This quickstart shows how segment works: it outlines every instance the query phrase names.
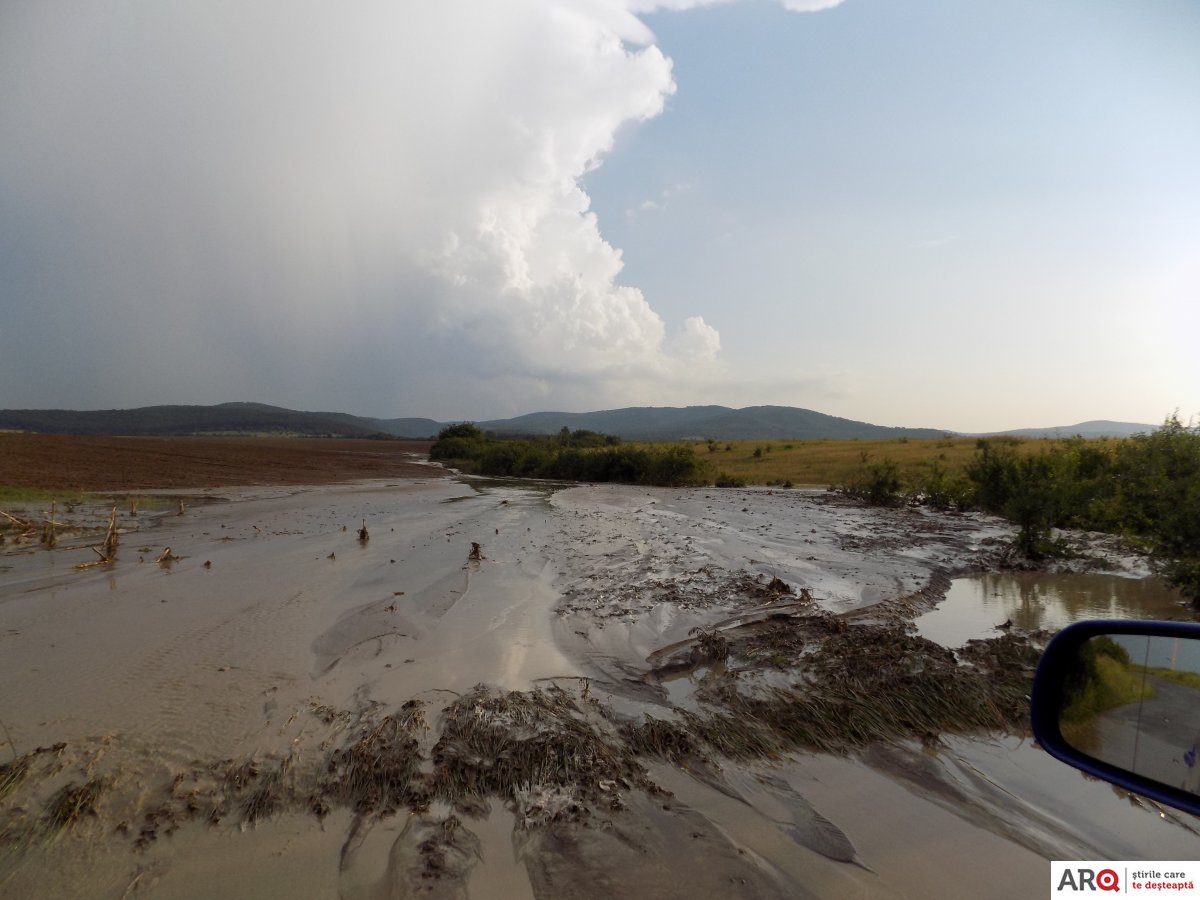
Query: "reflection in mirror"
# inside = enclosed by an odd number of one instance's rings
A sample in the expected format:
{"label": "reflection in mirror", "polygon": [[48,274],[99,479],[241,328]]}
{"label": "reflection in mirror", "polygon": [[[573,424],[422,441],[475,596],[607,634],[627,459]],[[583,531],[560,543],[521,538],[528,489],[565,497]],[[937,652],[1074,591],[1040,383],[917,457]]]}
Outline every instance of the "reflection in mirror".
{"label": "reflection in mirror", "polygon": [[1200,794],[1200,655],[1200,639],[1115,634],[1092,637],[1079,647],[1074,666],[1066,679],[1060,725],[1063,738],[1076,749],[1100,760],[1171,787]]}

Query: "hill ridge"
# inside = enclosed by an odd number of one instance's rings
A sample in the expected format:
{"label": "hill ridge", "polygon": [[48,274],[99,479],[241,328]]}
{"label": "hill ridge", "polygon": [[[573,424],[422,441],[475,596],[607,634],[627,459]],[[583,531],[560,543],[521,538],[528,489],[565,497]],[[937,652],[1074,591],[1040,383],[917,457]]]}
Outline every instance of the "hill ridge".
{"label": "hill ridge", "polygon": [[[796,407],[760,405],[737,409],[717,404],[676,407],[636,406],[588,412],[539,411],[510,418],[478,421],[478,426],[501,435],[551,435],[565,427],[613,434],[627,440],[770,440],[938,438],[955,433],[946,429],[882,426]],[[420,417],[373,418],[332,411],[301,411],[249,401],[234,401],[212,405],[163,405],[108,410],[0,409],[0,430],[101,435],[141,435],[288,434],[313,436],[431,438],[448,423]],[[1121,436],[1154,430],[1154,426],[1091,419],[1073,426],[993,432],[1028,437]]]}

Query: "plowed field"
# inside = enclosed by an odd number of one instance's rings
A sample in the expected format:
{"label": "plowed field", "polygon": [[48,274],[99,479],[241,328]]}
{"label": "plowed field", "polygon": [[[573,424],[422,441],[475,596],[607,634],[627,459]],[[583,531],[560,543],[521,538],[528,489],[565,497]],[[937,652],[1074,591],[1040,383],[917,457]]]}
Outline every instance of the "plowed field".
{"label": "plowed field", "polygon": [[431,443],[422,441],[264,437],[112,437],[0,433],[0,486],[57,490],[106,491],[235,486],[270,484],[318,484],[361,479],[431,477],[442,471],[417,462],[413,455],[426,453]]}

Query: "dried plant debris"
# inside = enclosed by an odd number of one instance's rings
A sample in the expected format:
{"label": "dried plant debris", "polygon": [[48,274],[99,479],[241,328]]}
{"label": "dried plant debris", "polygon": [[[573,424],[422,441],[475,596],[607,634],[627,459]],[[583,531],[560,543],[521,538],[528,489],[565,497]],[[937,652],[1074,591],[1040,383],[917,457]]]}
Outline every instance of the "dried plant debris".
{"label": "dried plant debris", "polygon": [[15,758],[11,763],[0,763],[0,800],[20,786],[29,774],[29,759],[25,756]]}
{"label": "dried plant debris", "polygon": [[39,747],[25,754],[16,756],[9,763],[0,763],[0,801],[19,787],[38,770],[37,774],[41,779],[61,770],[60,756],[67,746],[65,743],[57,743],[49,747]]}
{"label": "dried plant debris", "polygon": [[427,805],[426,789],[418,782],[422,757],[418,740],[425,727],[423,704],[411,699],[394,715],[386,716],[378,722],[364,725],[355,741],[347,747],[336,750],[330,755],[327,766],[310,798],[310,808],[320,816],[334,803],[352,808],[359,813],[392,813],[402,806],[420,808]]}
{"label": "dried plant debris", "polygon": [[655,718],[647,714],[643,722],[627,722],[620,726],[621,735],[632,752],[639,756],[653,756],[677,763],[701,755],[697,737],[684,723]]}
{"label": "dried plant debris", "polygon": [[695,661],[706,660],[724,662],[729,656],[729,641],[727,637],[717,630],[710,630],[699,627],[694,627],[689,631],[689,635],[695,637],[695,645],[692,650],[692,656]]}
{"label": "dried plant debris", "polygon": [[999,731],[1024,734],[1028,720],[1028,692],[1039,652],[1016,634],[975,643],[960,661],[952,651],[912,634],[901,626],[853,625],[825,637],[800,670],[801,677],[787,688],[771,687],[754,696],[727,689],[720,699],[736,719],[753,720],[782,738],[786,745],[836,753],[875,742],[892,742],[910,737],[930,742],[943,732]]}
{"label": "dried plant debris", "polygon": [[663,603],[679,609],[703,611],[721,607],[740,608],[795,602],[812,602],[811,592],[804,588],[798,595],[793,587],[776,576],[767,581],[763,575],[753,575],[744,571],[731,574],[714,566],[707,565],[672,577],[642,579],[638,581],[623,581],[616,585],[581,583],[566,589],[556,611],[559,615],[584,614],[593,619],[619,618],[626,619],[649,613]]}
{"label": "dried plant debris", "polygon": [[[771,760],[797,750],[836,753],[909,740],[935,745],[941,734],[992,731],[1021,734],[1028,730],[1028,691],[1039,652],[1027,635],[1010,632],[951,651],[913,634],[911,625],[852,621],[826,613],[777,616],[698,635],[676,654],[697,653],[713,663],[693,706],[635,720],[620,719],[584,686],[504,692],[481,685],[445,706],[431,731],[424,704],[414,699],[386,714],[373,708],[356,714],[314,704],[309,710],[318,744],[294,744],[287,755],[202,762],[176,776],[138,810],[121,814],[116,797],[103,802],[107,812],[123,819],[115,828],[142,848],[191,821],[248,828],[284,813],[308,813],[322,818],[337,808],[353,812],[356,829],[371,818],[409,811],[428,828],[413,844],[413,872],[453,874],[469,864],[473,838],[460,821],[487,814],[493,799],[511,808],[521,829],[536,830],[569,822],[590,827],[633,802],[639,792],[656,793],[642,761],[653,756],[700,772],[724,760]],[[97,776],[63,786],[63,744],[0,763],[0,844],[52,836],[93,815],[111,782]],[[431,817],[434,804],[454,811],[448,819]]]}
{"label": "dried plant debris", "polygon": [[633,752],[610,722],[596,711],[597,702],[580,700],[560,687],[526,692],[497,693],[480,686],[445,709],[441,737],[433,749],[434,785],[438,797],[454,802],[462,797],[498,796],[513,801],[520,821],[529,826],[565,816],[583,815],[590,803],[605,802],[610,808],[620,808],[620,790],[651,786]]}
{"label": "dried plant debris", "polygon": [[44,825],[47,833],[53,835],[73,826],[85,816],[94,816],[96,812],[96,804],[109,785],[106,778],[93,778],[80,785],[71,782],[58,791],[47,806]]}

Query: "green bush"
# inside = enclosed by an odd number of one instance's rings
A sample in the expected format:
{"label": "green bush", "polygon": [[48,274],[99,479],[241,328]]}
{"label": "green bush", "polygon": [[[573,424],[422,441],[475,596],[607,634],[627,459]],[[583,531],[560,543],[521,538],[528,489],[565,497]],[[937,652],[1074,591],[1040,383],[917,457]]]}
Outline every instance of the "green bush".
{"label": "green bush", "polygon": [[452,426],[455,431],[440,438],[431,450],[431,458],[447,460],[477,474],[500,477],[527,477],[579,481],[612,482],[670,486],[702,483],[705,479],[703,470],[690,447],[679,445],[652,447],[626,446],[607,436],[585,431],[571,433],[565,429],[554,437],[527,439],[503,439],[465,430],[460,426]]}
{"label": "green bush", "polygon": [[939,460],[934,460],[927,464],[926,470],[919,478],[914,496],[921,502],[934,508],[944,510],[955,508],[964,508],[969,505],[970,483],[963,477],[950,475],[944,465]]}
{"label": "green bush", "polygon": [[977,456],[967,468],[973,506],[1008,518],[1018,525],[1018,544],[1027,555],[1037,558],[1055,550],[1049,536],[1052,527],[1074,527],[1122,534],[1143,544],[1152,554],[1163,575],[1196,605],[1200,605],[1200,428],[1184,425],[1172,414],[1158,430],[1117,442],[1070,440],[1030,457],[1019,457],[1011,444],[999,439],[980,440]]}
{"label": "green bush", "polygon": [[905,491],[898,464],[889,458],[873,463],[867,463],[868,455],[864,450],[862,455],[863,465],[858,474],[846,483],[836,486],[836,490],[874,505],[889,506],[899,506],[907,501],[908,495]]}

